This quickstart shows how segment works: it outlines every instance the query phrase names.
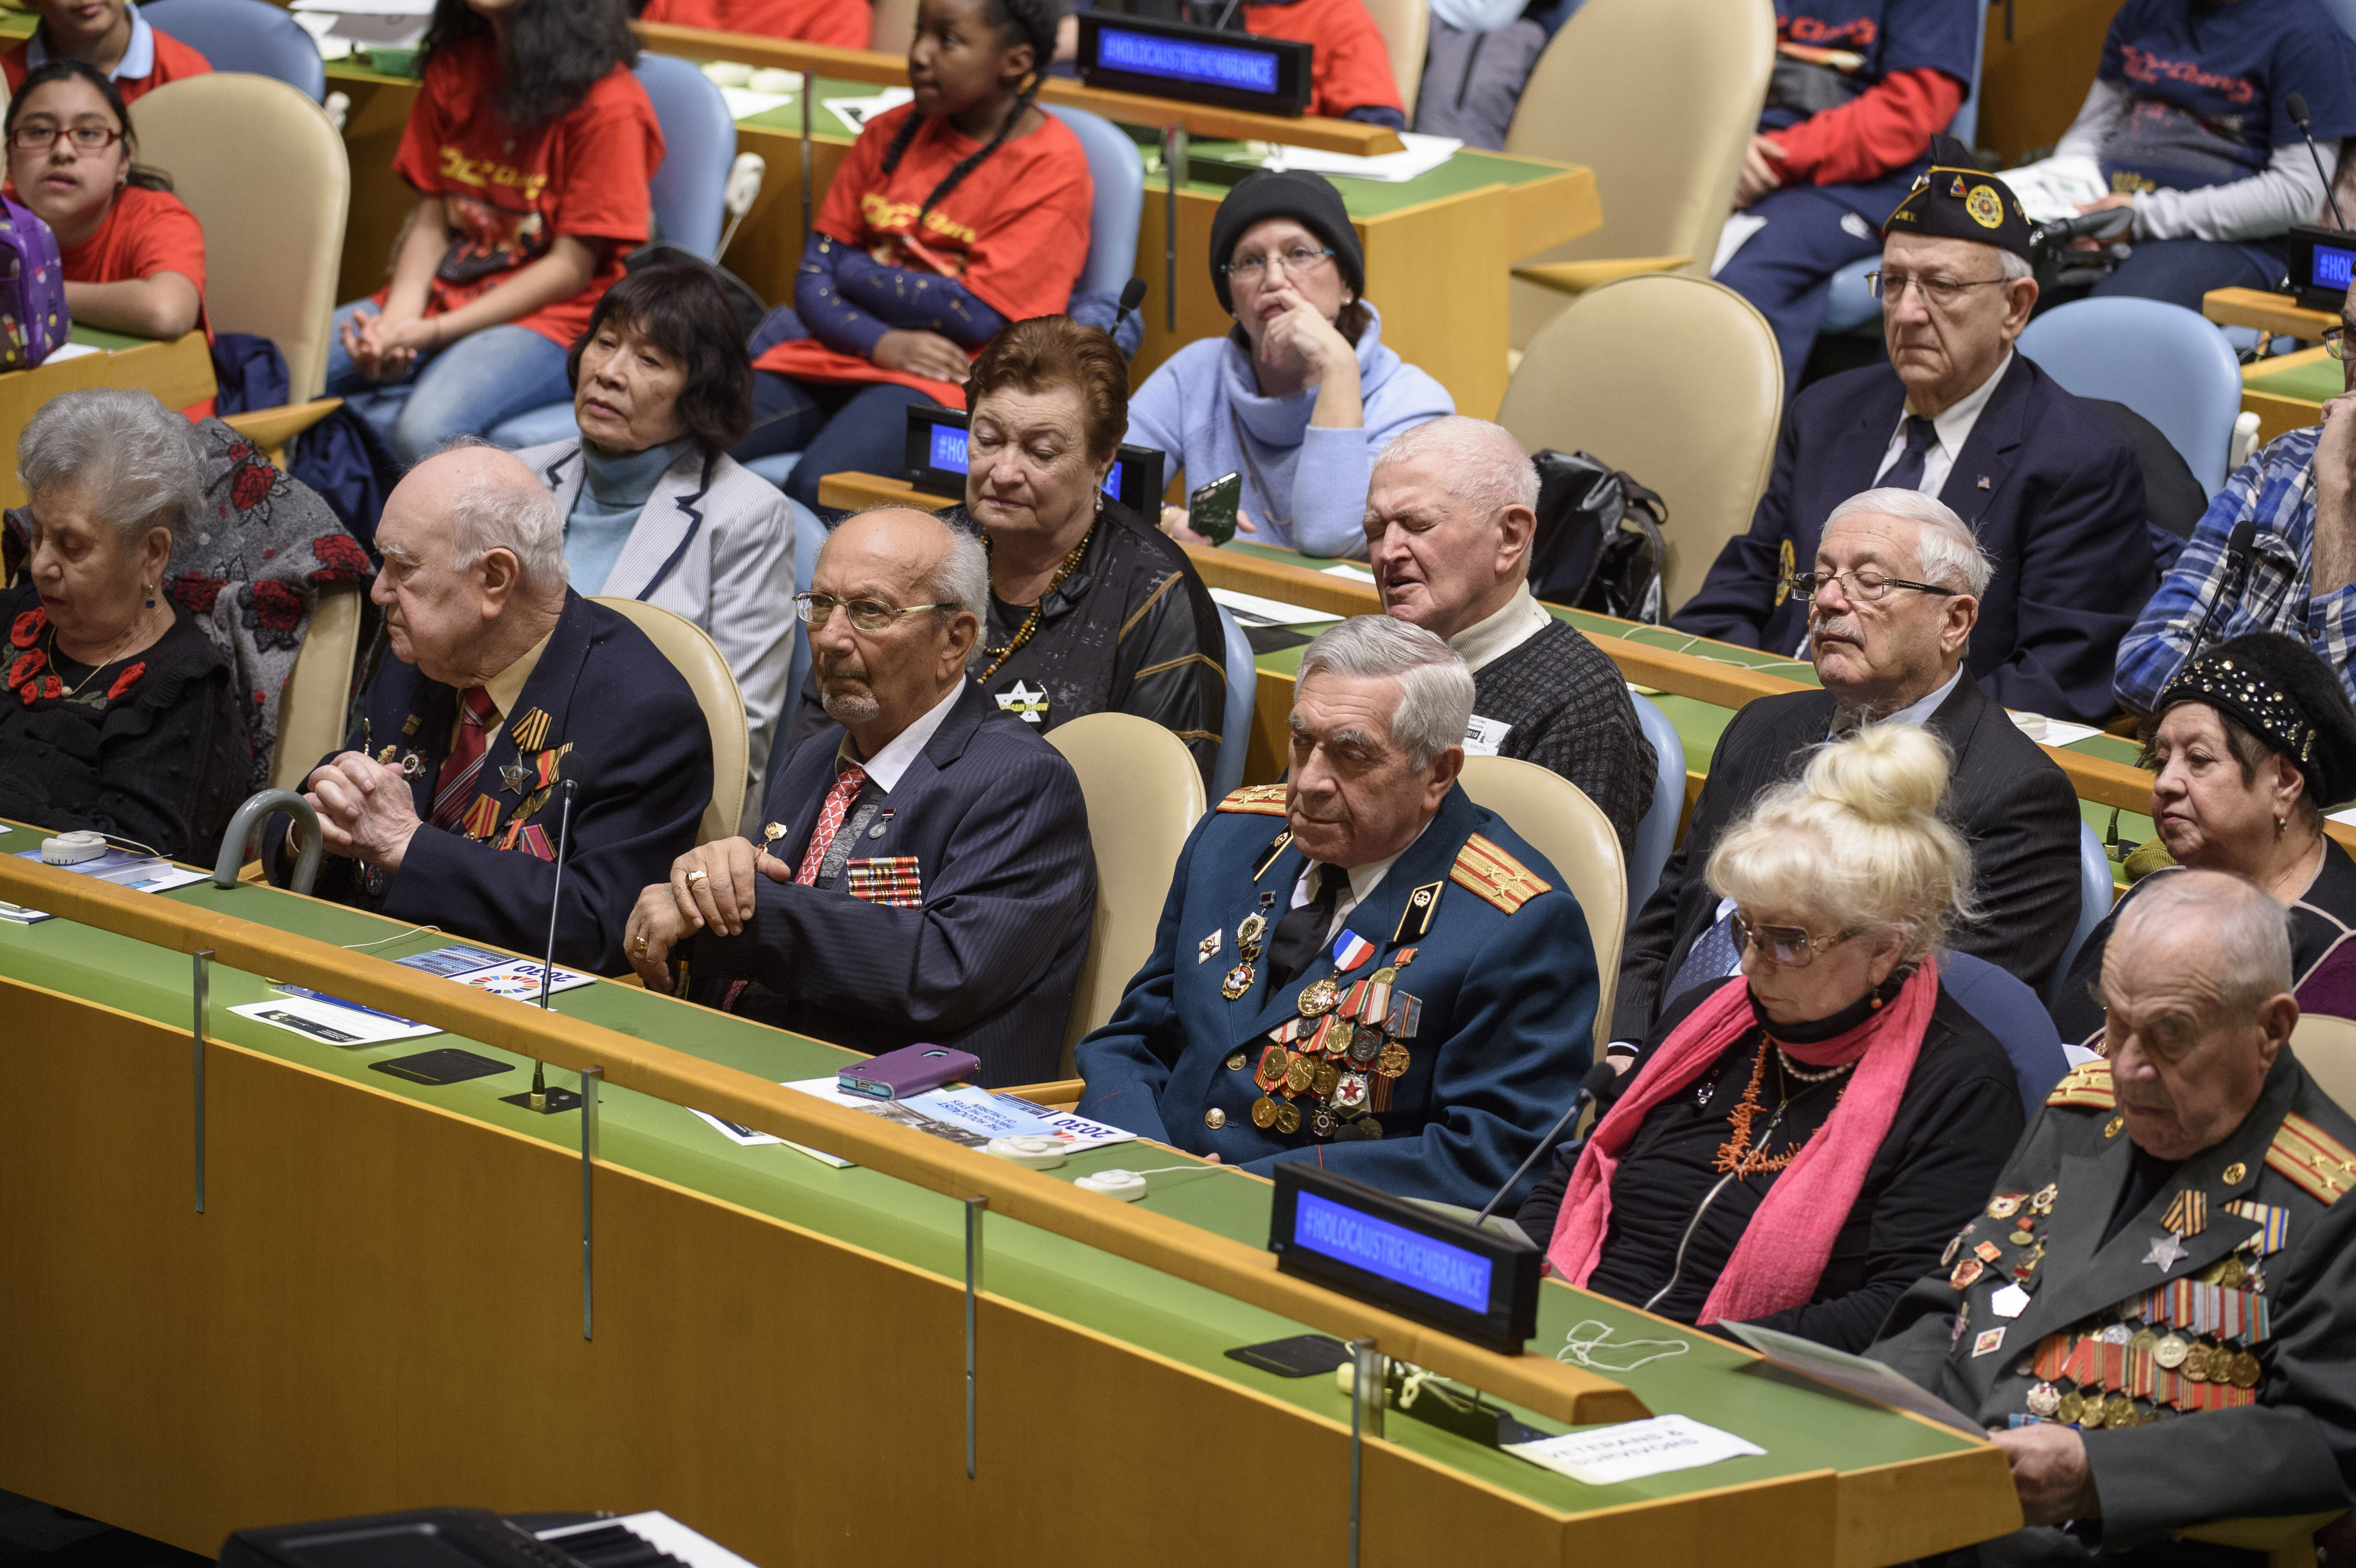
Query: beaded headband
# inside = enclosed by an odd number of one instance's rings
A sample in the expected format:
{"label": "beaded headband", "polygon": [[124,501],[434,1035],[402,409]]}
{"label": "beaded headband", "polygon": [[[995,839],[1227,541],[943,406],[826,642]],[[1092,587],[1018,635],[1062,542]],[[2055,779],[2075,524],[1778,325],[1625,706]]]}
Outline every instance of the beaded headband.
{"label": "beaded headband", "polygon": [[2188,665],[2161,693],[2155,712],[2183,701],[2200,701],[2228,712],[2272,748],[2292,758],[2313,780],[2316,772],[2313,757],[2319,732],[2286,693],[2268,682],[2250,660],[2214,652]]}

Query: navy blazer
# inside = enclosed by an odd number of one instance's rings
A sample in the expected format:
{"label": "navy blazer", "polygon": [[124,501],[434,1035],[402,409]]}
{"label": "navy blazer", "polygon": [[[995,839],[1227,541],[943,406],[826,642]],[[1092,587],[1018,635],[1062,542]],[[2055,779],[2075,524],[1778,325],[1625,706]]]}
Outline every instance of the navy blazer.
{"label": "navy blazer", "polygon": [[[1226,998],[1221,981],[1238,960],[1237,927],[1272,892],[1271,921],[1279,920],[1308,861],[1283,836],[1282,800],[1261,790],[1238,790],[1199,822],[1183,853],[1150,957],[1110,1021],[1079,1043],[1076,1058],[1086,1084],[1079,1112],[1266,1176],[1279,1160],[1302,1158],[1397,1194],[1478,1207],[1507,1178],[1572,1097],[1590,1061],[1599,975],[1583,913],[1556,870],[1497,816],[1471,800],[1461,787],[1451,790],[1431,822],[1343,924],[1376,947],[1344,979],[1370,977],[1403,945],[1416,951],[1394,984],[1423,1004],[1406,1072],[1396,1080],[1378,1139],[1319,1140],[1306,1113],[1292,1134],[1253,1124],[1254,1069],[1269,1031],[1296,1016],[1301,990],[1337,969],[1329,949],[1284,987],[1270,987],[1265,959],[1240,997]],[[1460,854],[1477,832],[1550,885],[1509,912],[1457,878]],[[1398,940],[1411,895],[1436,886],[1440,894],[1426,932]]]}
{"label": "navy blazer", "polygon": [[[2007,707],[2097,723],[2114,709],[2111,686],[2118,643],[2158,585],[2142,475],[2133,449],[2111,423],[2018,352],[1972,429],[1938,497],[1976,529],[1995,569],[1969,643],[1967,665],[1989,695]],[[1772,479],[1747,533],[1727,541],[1700,590],[1671,618],[1677,629],[1788,655],[1807,632],[1806,604],[1776,593],[1786,558],[1800,571],[1811,569],[1825,518],[1841,502],[1869,489],[1900,421],[1907,392],[1894,371],[1884,363],[1828,377],[1802,391],[1786,413]]]}
{"label": "navy blazer", "polygon": [[[388,657],[367,689],[365,726],[348,735],[345,750],[370,746],[381,759],[414,752],[424,765],[411,783],[421,826],[407,846],[400,869],[378,893],[357,861],[333,856],[323,865],[318,895],[377,907],[386,916],[531,954],[546,946],[556,868],[531,838],[552,849],[558,834],[562,796],[540,789],[535,774],[536,756],[571,745],[558,768],[581,780],[572,817],[553,950],[559,962],[608,974],[627,970],[622,948],[625,920],[645,886],[668,879],[673,860],[691,848],[712,790],[710,732],[693,692],[674,666],[626,617],[567,591],[562,613],[515,705],[487,749],[469,802],[487,798],[498,811],[488,835],[481,841],[430,825],[434,797],[457,713],[457,689],[428,679],[414,666]],[[541,831],[502,848],[519,814]],[[266,864],[280,871],[283,821],[273,832]]]}
{"label": "navy blazer", "polygon": [[[1097,874],[1084,798],[1071,764],[1032,729],[969,682],[956,704],[881,803],[891,808],[851,849],[853,855],[914,860],[921,907],[894,907],[852,896],[847,873],[830,887],[755,879],[755,914],[737,937],[703,933],[680,948],[701,996],[715,981],[752,979],[780,1001],[774,1010],[748,997],[747,1014],[815,1037],[877,1054],[919,1042],[958,1047],[981,1058],[980,1082],[992,1087],[1055,1079],[1078,978],[1091,939]],[[788,866],[798,865],[835,777],[842,728],[830,721],[795,748],[768,795],[766,818],[787,828],[771,851]]]}

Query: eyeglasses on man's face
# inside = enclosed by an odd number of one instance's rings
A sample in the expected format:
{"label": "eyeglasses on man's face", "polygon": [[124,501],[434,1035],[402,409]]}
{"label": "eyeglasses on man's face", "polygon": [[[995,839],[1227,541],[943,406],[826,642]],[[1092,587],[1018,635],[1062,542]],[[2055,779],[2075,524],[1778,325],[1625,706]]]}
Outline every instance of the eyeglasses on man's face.
{"label": "eyeglasses on man's face", "polygon": [[1804,602],[1810,602],[1837,581],[1844,596],[1852,602],[1879,602],[1892,587],[1941,596],[1957,596],[1959,591],[1891,576],[1870,568],[1837,573],[1820,572],[1787,576],[1780,580],[1786,592]]}
{"label": "eyeglasses on man's face", "polygon": [[901,618],[922,610],[956,607],[942,603],[896,607],[872,598],[862,597],[845,600],[810,591],[793,596],[798,618],[815,630],[825,628],[838,605],[847,612],[854,628],[870,633],[884,631]]}
{"label": "eyeglasses on man's face", "polygon": [[1288,275],[1302,275],[1335,254],[1332,250],[1298,244],[1282,251],[1268,253],[1248,252],[1237,257],[1220,270],[1233,280],[1256,285],[1264,279],[1269,267],[1280,263]]}
{"label": "eyeglasses on man's face", "polygon": [[2325,328],[2321,335],[2321,340],[2328,353],[2336,360],[2346,360],[2351,358],[2351,349],[2347,338],[2347,329],[2343,325]]}
{"label": "eyeglasses on man's face", "polygon": [[1865,276],[1872,297],[1890,306],[1901,300],[1910,286],[1920,290],[1928,304],[1944,310],[1956,306],[1972,288],[2000,285],[2011,280],[2001,278],[1987,280],[1958,280],[1875,270]]}
{"label": "eyeglasses on man's face", "polygon": [[120,139],[122,132],[112,127],[92,123],[84,123],[63,128],[42,121],[17,125],[10,134],[10,145],[16,150],[39,153],[48,150],[62,134],[78,153],[93,153],[102,151]]}
{"label": "eyeglasses on man's face", "polygon": [[1738,955],[1754,947],[1765,959],[1783,968],[1804,968],[1817,955],[1858,935],[1863,928],[1854,928],[1832,936],[1819,938],[1796,926],[1774,924],[1751,924],[1738,912],[1730,917],[1730,930]]}

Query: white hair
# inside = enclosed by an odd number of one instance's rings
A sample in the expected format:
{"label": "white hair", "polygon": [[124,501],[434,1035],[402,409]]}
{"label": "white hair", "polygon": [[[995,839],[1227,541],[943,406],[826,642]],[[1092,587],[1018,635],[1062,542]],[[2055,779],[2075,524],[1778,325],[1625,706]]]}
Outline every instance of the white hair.
{"label": "white hair", "polygon": [[2034,277],[2034,267],[2029,259],[2013,251],[1998,247],[1997,251],[2001,278],[2008,282]]}
{"label": "white hair", "polygon": [[492,549],[504,548],[516,557],[523,584],[534,594],[561,596],[570,578],[564,553],[564,521],[552,493],[535,483],[478,487],[459,493],[446,514],[448,566],[465,572],[478,564]]}
{"label": "white hair", "polygon": [[1976,598],[1984,596],[1994,568],[1973,528],[1939,499],[1908,489],[1885,488],[1867,490],[1838,504],[1826,519],[1820,538],[1837,522],[1851,515],[1870,514],[1894,517],[1918,524],[1917,564],[1924,578],[1934,585],[1969,594]]}
{"label": "white hair", "polygon": [[97,515],[132,543],[159,526],[178,539],[201,515],[205,455],[202,440],[190,422],[145,392],[92,388],[59,393],[40,408],[20,433],[17,448],[19,483],[29,497],[64,485],[84,489]]}
{"label": "white hair", "polygon": [[1538,473],[1515,436],[1499,424],[1468,416],[1448,415],[1416,425],[1392,439],[1378,456],[1376,467],[1434,454],[1442,459],[1442,485],[1448,494],[1486,519],[1515,505],[1535,510],[1540,490]]}
{"label": "white hair", "polygon": [[927,581],[926,590],[944,619],[967,611],[987,625],[990,585],[989,559],[980,535],[942,520],[942,526],[951,537]]}
{"label": "white hair", "polygon": [[2266,1000],[2293,989],[2292,961],[2287,910],[2251,881],[2222,871],[2184,869],[2156,877],[2136,891],[2121,912],[2108,947],[2112,951],[2140,940],[2147,926],[2172,931],[2190,925],[2201,933],[2201,949],[2214,956],[2221,1002],[2231,1022],[2252,1022]]}
{"label": "white hair", "polygon": [[1420,772],[1443,750],[1462,745],[1474,705],[1474,681],[1463,660],[1432,633],[1402,620],[1379,615],[1351,618],[1322,633],[1301,654],[1298,679],[1303,686],[1313,674],[1327,671],[1354,678],[1393,678],[1400,683],[1401,699],[1391,719],[1391,740],[1404,749],[1410,768]]}

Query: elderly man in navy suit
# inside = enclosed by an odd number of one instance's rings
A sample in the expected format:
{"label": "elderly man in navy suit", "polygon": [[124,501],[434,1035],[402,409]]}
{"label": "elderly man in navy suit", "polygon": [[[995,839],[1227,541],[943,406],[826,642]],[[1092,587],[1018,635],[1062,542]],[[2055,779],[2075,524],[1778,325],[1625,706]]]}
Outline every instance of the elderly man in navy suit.
{"label": "elderly man in navy suit", "polygon": [[1073,768],[1030,726],[1002,710],[964,674],[991,587],[980,540],[923,510],[887,508],[851,517],[831,534],[818,559],[811,591],[796,596],[809,630],[815,675],[830,723],[797,746],[769,794],[763,843],[730,838],[680,856],[668,881],[646,887],[629,918],[626,949],[650,989],[670,990],[669,960],[686,960],[699,999],[819,1038],[878,1053],[919,1042],[954,1046],[977,1055],[986,1086],[1054,1079],[1092,926],[1096,875],[1085,802]]}
{"label": "elderly man in navy suit", "polygon": [[562,514],[529,469],[507,454],[477,443],[448,450],[414,467],[390,496],[375,538],[385,561],[370,594],[384,611],[391,654],[369,686],[361,723],[306,783],[331,859],[316,891],[401,918],[527,952],[540,952],[549,932],[563,779],[576,779],[553,950],[558,961],[608,972],[623,968],[616,929],[638,886],[691,843],[712,789],[710,736],[693,693],[673,666],[628,619],[568,588]]}
{"label": "elderly man in navy suit", "polygon": [[2039,295],[2030,270],[2030,228],[2004,182],[1963,163],[1959,145],[1943,137],[1932,168],[1886,222],[1879,289],[1889,362],[1826,378],[1799,393],[1785,417],[1772,476],[1748,532],[1725,544],[1701,588],[1671,619],[1680,630],[1805,658],[1808,605],[1788,591],[1787,581],[1814,559],[1823,520],[1846,498],[1877,488],[1910,489],[1940,499],[1973,527],[1997,571],[1980,605],[1966,662],[1984,691],[2004,706],[2093,723],[2108,715],[2118,643],[2158,584],[2141,473],[2133,449],[2098,409],[2065,391],[2013,348]]}
{"label": "elderly man in navy suit", "polygon": [[1363,616],[1328,630],[1304,651],[1292,715],[1290,784],[1239,789],[1199,822],[1182,855],[1151,952],[1112,1019],[1077,1047],[1082,1113],[1265,1175],[1278,1161],[1301,1158],[1398,1194],[1475,1207],[1504,1183],[1572,1095],[1588,1066],[1600,982],[1583,913],[1555,869],[1497,816],[1471,800],[1458,783],[1475,684],[1462,660],[1430,632],[1400,620]]}

